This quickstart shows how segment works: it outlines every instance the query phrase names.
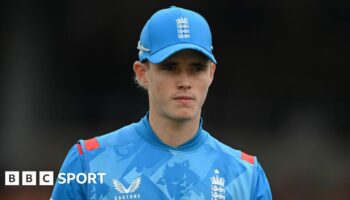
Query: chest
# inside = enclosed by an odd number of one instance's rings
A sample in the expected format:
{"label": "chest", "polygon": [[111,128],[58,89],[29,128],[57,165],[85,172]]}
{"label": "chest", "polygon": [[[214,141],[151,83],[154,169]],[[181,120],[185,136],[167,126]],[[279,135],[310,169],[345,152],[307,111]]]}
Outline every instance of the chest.
{"label": "chest", "polygon": [[117,200],[122,199],[171,200],[200,199],[221,200],[225,199],[230,200],[235,196],[244,194],[245,197],[251,192],[247,189],[249,177],[242,179],[247,170],[242,166],[233,162],[219,154],[204,151],[190,152],[174,152],[143,148],[143,150],[130,151],[123,149],[108,149],[96,156],[87,158],[88,171],[93,172],[102,172],[106,173],[102,184],[96,184],[88,185],[88,196],[92,199],[112,199]]}

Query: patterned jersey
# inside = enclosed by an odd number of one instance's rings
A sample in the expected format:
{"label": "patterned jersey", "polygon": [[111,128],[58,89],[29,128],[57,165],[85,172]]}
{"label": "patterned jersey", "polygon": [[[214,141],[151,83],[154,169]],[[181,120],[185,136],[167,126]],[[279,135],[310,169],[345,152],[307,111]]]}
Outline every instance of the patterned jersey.
{"label": "patterned jersey", "polygon": [[61,168],[60,173],[106,173],[102,182],[79,184],[77,180],[73,181],[68,184],[55,184],[52,195],[52,200],[107,200],[132,199],[155,200],[255,200],[267,200],[272,199],[270,188],[265,173],[255,157],[229,147],[218,141],[202,128],[202,121],[196,135],[189,141],[175,148],[167,145],[160,140],[153,131],[148,121],[148,114],[137,123],[134,123],[108,134],[88,140],[82,140],[71,148]]}

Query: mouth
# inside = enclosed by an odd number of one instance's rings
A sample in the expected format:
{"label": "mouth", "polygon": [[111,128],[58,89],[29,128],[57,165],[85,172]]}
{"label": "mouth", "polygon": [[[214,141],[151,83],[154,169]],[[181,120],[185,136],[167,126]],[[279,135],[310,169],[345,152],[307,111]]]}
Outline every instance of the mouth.
{"label": "mouth", "polygon": [[182,104],[189,104],[195,101],[195,98],[191,96],[187,96],[183,95],[185,96],[177,96],[173,98],[173,99]]}

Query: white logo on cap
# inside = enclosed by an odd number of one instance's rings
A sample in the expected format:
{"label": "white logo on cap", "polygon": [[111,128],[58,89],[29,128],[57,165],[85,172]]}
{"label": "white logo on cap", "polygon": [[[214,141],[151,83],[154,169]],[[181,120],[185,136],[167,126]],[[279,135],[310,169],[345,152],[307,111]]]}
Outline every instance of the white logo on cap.
{"label": "white logo on cap", "polygon": [[179,39],[190,38],[190,32],[189,28],[188,19],[187,17],[181,17],[177,19],[176,18],[177,28],[177,34]]}
{"label": "white logo on cap", "polygon": [[138,43],[137,49],[139,49],[139,54],[140,56],[143,52],[147,52],[151,50],[143,46],[143,45],[140,40]]}

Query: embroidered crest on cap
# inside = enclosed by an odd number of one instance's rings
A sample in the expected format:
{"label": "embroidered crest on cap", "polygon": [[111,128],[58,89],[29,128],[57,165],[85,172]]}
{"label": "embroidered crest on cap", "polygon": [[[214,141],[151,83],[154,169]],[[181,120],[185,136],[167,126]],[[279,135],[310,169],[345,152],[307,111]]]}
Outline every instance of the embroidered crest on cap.
{"label": "embroidered crest on cap", "polygon": [[178,17],[180,18],[176,19],[177,27],[177,34],[179,39],[191,38],[190,37],[190,32],[189,28],[188,19],[187,17]]}

